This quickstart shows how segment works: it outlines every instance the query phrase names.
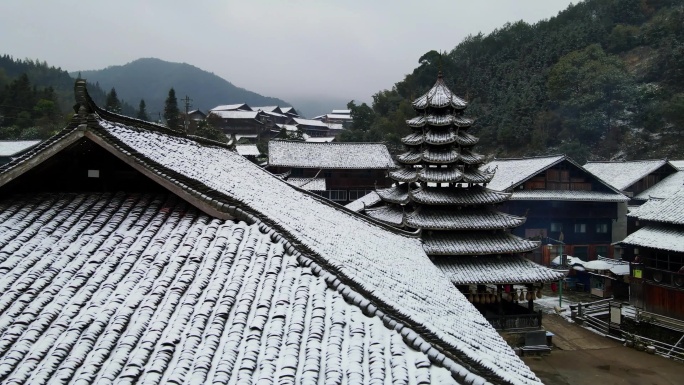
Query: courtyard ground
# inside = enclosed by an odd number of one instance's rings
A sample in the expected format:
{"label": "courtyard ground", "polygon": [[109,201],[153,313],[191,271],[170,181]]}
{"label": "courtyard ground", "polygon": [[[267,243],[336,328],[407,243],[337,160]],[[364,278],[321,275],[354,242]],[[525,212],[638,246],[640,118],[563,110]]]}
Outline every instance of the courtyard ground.
{"label": "courtyard ground", "polygon": [[[628,384],[679,385],[684,384],[684,363],[639,351],[624,346],[619,342],[595,333],[576,324],[569,320],[569,310],[564,311],[562,316],[555,313],[554,306],[558,305],[557,298],[548,296],[536,303],[545,313],[543,320],[544,329],[553,333],[553,348],[550,354],[539,356],[527,356],[522,358],[546,385],[574,384],[572,385],[595,384],[607,385],[614,384]],[[591,301],[597,299],[585,298],[585,293],[564,293],[564,309],[570,303]]]}

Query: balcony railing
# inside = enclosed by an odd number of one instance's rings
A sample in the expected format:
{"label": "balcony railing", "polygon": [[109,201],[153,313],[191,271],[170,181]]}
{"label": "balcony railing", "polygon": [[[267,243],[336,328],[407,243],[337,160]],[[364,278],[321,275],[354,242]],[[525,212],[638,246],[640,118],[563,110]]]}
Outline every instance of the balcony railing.
{"label": "balcony railing", "polygon": [[542,311],[525,314],[503,315],[489,316],[485,316],[488,322],[497,330],[515,330],[538,329],[542,326]]}
{"label": "balcony railing", "polygon": [[648,267],[644,267],[644,279],[647,280],[652,281],[661,285],[673,286],[679,288],[684,288],[684,275],[676,272]]}

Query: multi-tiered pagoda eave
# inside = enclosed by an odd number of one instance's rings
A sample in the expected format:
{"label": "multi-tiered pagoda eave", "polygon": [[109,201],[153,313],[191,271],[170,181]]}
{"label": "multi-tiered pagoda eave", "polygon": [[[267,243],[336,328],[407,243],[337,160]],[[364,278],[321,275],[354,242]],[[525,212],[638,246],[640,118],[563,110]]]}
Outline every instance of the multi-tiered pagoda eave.
{"label": "multi-tiered pagoda eave", "polygon": [[[473,120],[463,115],[468,103],[451,92],[440,74],[434,86],[425,94],[415,100],[413,104],[417,116],[405,122],[412,132],[401,140],[407,149],[396,157],[400,167],[390,172],[389,176],[394,182],[392,187],[375,190],[383,205],[365,209],[366,214],[385,223],[411,230],[420,229],[426,253],[440,266],[456,265],[468,257],[478,257],[490,265],[499,261],[507,266],[518,266],[507,279],[497,283],[502,285],[524,282],[545,282],[558,279],[558,275],[547,269],[524,261],[521,255],[538,248],[540,243],[514,236],[510,230],[523,224],[526,218],[503,213],[495,209],[497,205],[508,200],[512,194],[486,188],[496,171],[482,168],[486,158],[472,149],[480,140],[469,131]],[[460,285],[477,284],[490,281],[472,274],[473,261],[468,259],[469,277],[458,278],[457,274],[450,274],[454,283]]]}

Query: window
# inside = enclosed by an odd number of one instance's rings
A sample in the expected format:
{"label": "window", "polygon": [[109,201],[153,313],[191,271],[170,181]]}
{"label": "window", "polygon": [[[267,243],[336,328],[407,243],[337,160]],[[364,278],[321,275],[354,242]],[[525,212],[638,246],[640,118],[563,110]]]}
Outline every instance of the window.
{"label": "window", "polygon": [[596,247],[595,245],[596,256],[598,259],[598,256],[604,257],[608,257],[609,255],[609,247],[605,245],[597,245]]}
{"label": "window", "polygon": [[336,201],[346,201],[347,199],[347,191],[345,190],[330,190],[326,192],[330,195],[327,197],[331,200]]}
{"label": "window", "polygon": [[602,224],[596,224],[596,233],[598,233],[603,234],[608,233],[608,224],[604,223]]}
{"label": "window", "polygon": [[582,223],[578,223],[574,225],[574,232],[577,233],[586,233],[586,224]]}
{"label": "window", "polygon": [[584,261],[587,261],[588,253],[588,246],[574,246],[573,251],[574,257],[580,259]]}
{"label": "window", "polygon": [[562,231],[562,224],[558,222],[551,222],[550,229],[551,232],[558,232]]}
{"label": "window", "polygon": [[355,190],[349,190],[348,193],[349,200],[352,201],[360,198],[374,191],[375,190],[369,189],[357,189]]}

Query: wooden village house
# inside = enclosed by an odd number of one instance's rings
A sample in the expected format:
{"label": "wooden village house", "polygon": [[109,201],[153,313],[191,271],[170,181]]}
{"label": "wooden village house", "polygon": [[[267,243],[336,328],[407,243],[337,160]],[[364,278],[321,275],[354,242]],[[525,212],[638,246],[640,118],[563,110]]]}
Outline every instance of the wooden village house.
{"label": "wooden village house", "polygon": [[628,235],[621,243],[625,248],[624,258],[631,262],[630,287],[630,303],[646,311],[678,319],[684,321],[684,186],[680,184],[679,190],[665,198],[653,197],[637,208],[630,211],[629,216],[635,220],[635,231]]}
{"label": "wooden village house", "polygon": [[[562,247],[563,253],[585,261],[596,260],[599,256],[613,258],[614,252],[613,243],[622,240],[626,235],[625,217],[629,198],[564,155],[511,159],[496,159],[484,167],[498,170],[487,187],[512,194],[510,199],[501,205],[501,210],[510,214],[527,216],[525,223],[515,228],[512,233],[524,238],[539,240],[543,244],[530,255],[535,262],[549,266],[552,260],[557,258]],[[551,243],[552,248],[545,247]]]}
{"label": "wooden village house", "polygon": [[[601,179],[622,192],[630,198],[635,197],[647,189],[655,185],[668,176],[677,172],[677,168],[665,159],[658,160],[613,161],[593,161],[585,164],[583,167]],[[629,205],[638,205],[644,201],[632,200]]]}
{"label": "wooden village house", "polygon": [[509,200],[512,193],[498,191],[487,187],[495,174],[494,169],[480,169],[485,157],[472,151],[479,139],[468,131],[473,121],[463,115],[467,103],[452,92],[446,85],[440,73],[436,83],[428,92],[413,101],[416,117],[407,121],[412,133],[402,139],[407,151],[397,157],[401,166],[389,174],[394,184],[389,187],[376,189],[377,204],[365,205],[375,200],[373,195],[362,199],[360,211],[373,218],[398,228],[419,232],[423,241],[423,248],[433,262],[469,299],[497,329],[541,328],[541,313],[534,312],[533,301],[540,293],[541,286],[545,283],[559,280],[562,275],[526,259],[523,255],[539,247],[539,242],[531,241],[515,235],[510,230],[525,224],[525,217],[503,213],[495,207]]}
{"label": "wooden village house", "polygon": [[389,185],[388,171],[395,168],[395,164],[385,145],[380,143],[305,142],[300,141],[273,140],[269,142],[268,167],[273,173],[287,175],[288,182],[342,204],[355,200],[372,191],[377,186],[385,187]]}
{"label": "wooden village house", "polygon": [[325,383],[542,384],[539,380],[470,303],[428,259],[417,235],[377,222],[288,183],[251,163],[226,145],[106,111],[93,104],[83,80],[76,81],[76,114],[62,131],[0,169],[0,383],[144,383],[148,384],[189,383],[237,384],[252,383]]}

